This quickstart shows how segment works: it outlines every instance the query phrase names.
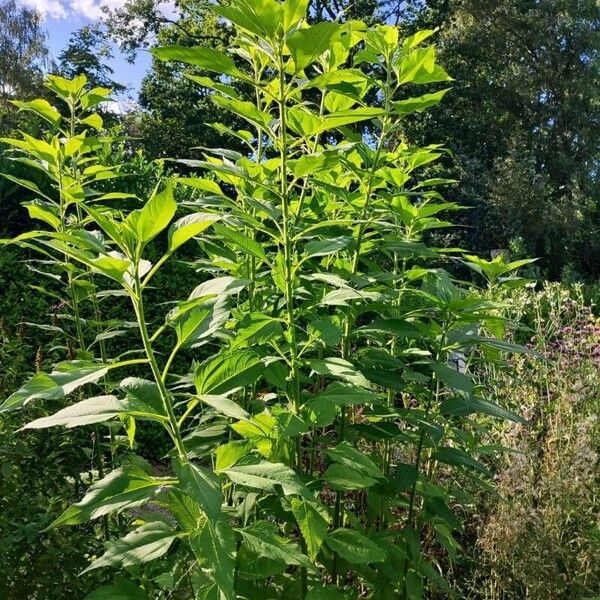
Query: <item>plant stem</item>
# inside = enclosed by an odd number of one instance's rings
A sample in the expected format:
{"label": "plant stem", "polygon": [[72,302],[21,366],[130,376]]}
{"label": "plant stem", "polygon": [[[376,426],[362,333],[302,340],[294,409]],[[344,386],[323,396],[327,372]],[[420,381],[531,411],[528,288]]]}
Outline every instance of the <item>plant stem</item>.
{"label": "plant stem", "polygon": [[131,297],[144,349],[160,394],[164,409],[169,421],[169,425],[168,430],[175,444],[180,459],[185,460],[187,455],[177,420],[172,405],[172,397],[166,386],[164,377],[159,368],[152,346],[145,318],[144,307],[141,288],[141,283],[138,273],[138,266],[136,263],[135,292]]}

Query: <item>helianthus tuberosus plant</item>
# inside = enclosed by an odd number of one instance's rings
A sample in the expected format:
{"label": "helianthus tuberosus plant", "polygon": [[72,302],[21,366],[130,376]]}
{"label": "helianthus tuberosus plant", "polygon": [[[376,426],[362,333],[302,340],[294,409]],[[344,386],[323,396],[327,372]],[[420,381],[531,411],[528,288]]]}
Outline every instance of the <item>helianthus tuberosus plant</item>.
{"label": "helianthus tuberosus plant", "polygon": [[[430,91],[429,85],[449,80],[428,43],[432,30],[399,41],[396,27],[367,28],[360,22],[306,24],[307,1],[233,1],[213,8],[237,32],[229,55],[204,47],[168,47],[155,49],[157,59],[185,62],[212,76],[189,75],[210,92],[215,103],[247,122],[247,129],[233,130],[223,123],[212,125],[247,145],[245,155],[226,149],[203,149],[203,159],[183,162],[202,176],[166,180],[142,207],[129,212],[79,193],[68,205],[77,218],[67,230],[33,232],[21,241],[110,279],[129,299],[139,334],[139,357],[62,363],[53,374],[38,374],[0,407],[4,411],[38,399],[54,399],[92,382],[102,393],[29,424],[28,428],[83,425],[118,419],[147,419],[162,425],[172,441],[169,475],[158,477],[139,468],[120,468],[95,482],[83,499],[59,516],[53,526],[74,525],[112,513],[131,515],[133,508],[159,506],[159,511],[136,511],[134,529],[88,567],[127,568],[130,577],[91,594],[90,598],[154,598],[178,587],[193,598],[422,598],[427,587],[446,589],[443,574],[421,546],[434,543],[452,557],[460,547],[453,534],[462,524],[451,507],[468,501],[452,472],[465,471],[484,479],[469,415],[481,412],[504,418],[518,417],[479,396],[468,371],[452,358],[469,355],[468,367],[476,365],[476,347],[510,350],[507,344],[485,336],[485,322],[499,320],[494,306],[458,283],[442,268],[447,254],[426,244],[428,230],[451,226],[438,215],[460,208],[444,201],[437,188],[451,182],[426,177],[424,170],[443,153],[439,147],[411,148],[401,141],[403,120],[441,101],[447,90]],[[169,309],[162,324],[148,323],[144,298],[156,272],[186,243],[197,243],[196,289]],[[133,361],[147,366],[147,378],[113,378]],[[160,237],[166,238],[165,254],[151,265],[146,248]],[[188,373],[172,372],[181,351],[195,356]],[[159,338],[174,340],[165,356],[155,350]],[[59,139],[55,154],[67,151]],[[14,144],[33,155],[31,146]],[[175,197],[191,197],[178,206]]]}

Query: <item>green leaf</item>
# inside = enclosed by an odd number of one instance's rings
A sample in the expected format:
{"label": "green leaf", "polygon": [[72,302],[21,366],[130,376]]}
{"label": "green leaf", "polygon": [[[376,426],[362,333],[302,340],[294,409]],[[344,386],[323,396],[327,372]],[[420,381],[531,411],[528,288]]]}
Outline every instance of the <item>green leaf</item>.
{"label": "green leaf", "polygon": [[176,332],[179,346],[183,348],[192,346],[196,344],[201,340],[214,335],[227,321],[229,312],[221,301],[216,303],[200,305],[184,313],[181,317],[176,319],[171,323],[174,327]]}
{"label": "green leaf", "polygon": [[379,479],[383,478],[383,474],[378,466],[362,451],[356,448],[347,442],[341,442],[336,446],[327,450],[326,455],[333,461],[359,471],[367,476],[375,479]]}
{"label": "green leaf", "polygon": [[318,427],[324,427],[332,423],[335,419],[337,408],[347,406],[366,404],[379,404],[381,400],[378,395],[371,391],[360,387],[334,382],[326,390],[304,404],[304,409],[307,413],[309,421]]}
{"label": "green leaf", "polygon": [[219,224],[214,226],[214,230],[217,235],[218,236],[229,242],[246,254],[253,256],[262,262],[268,260],[262,246],[259,243],[240,232],[232,228]]}
{"label": "green leaf", "polygon": [[35,375],[22,387],[8,398],[0,407],[0,413],[9,410],[19,408],[36,399],[44,399],[55,400],[64,397],[83,385],[95,382],[108,373],[109,367],[103,364],[80,361],[71,361],[58,364],[54,371],[49,374],[40,372]]}
{"label": "green leaf", "polygon": [[168,226],[176,212],[177,205],[173,196],[172,184],[169,182],[161,191],[153,194],[143,208],[134,211],[129,214],[125,222],[136,236],[142,243],[146,243],[152,239]]}
{"label": "green leaf", "polygon": [[284,29],[286,32],[304,18],[307,12],[309,0],[284,0],[283,5],[283,19]]}
{"label": "green leaf", "polygon": [[244,543],[248,547],[259,556],[282,562],[288,565],[298,565],[310,567],[311,565],[307,557],[299,550],[295,544],[285,541],[276,535],[275,523],[264,521],[259,521],[244,529],[237,529],[242,536]]}
{"label": "green leaf", "polygon": [[385,111],[379,108],[367,107],[362,107],[351,110],[338,112],[325,116],[321,125],[315,133],[321,133],[328,130],[367,120],[369,120],[383,116]]}
{"label": "green leaf", "polygon": [[336,588],[332,586],[326,586],[324,587],[321,586],[312,588],[306,596],[306,600],[354,600],[355,596],[340,591]]}
{"label": "green leaf", "polygon": [[372,386],[362,373],[358,371],[352,363],[340,357],[332,357],[321,360],[315,359],[308,361],[311,368],[316,372],[323,375],[329,375],[341,379],[350,384],[366,388],[371,388]]}
{"label": "green leaf", "polygon": [[47,100],[38,98],[31,101],[24,101],[12,100],[11,103],[18,107],[21,110],[27,110],[37,114],[49,122],[53,125],[57,125],[61,120],[61,115]]}
{"label": "green leaf", "polygon": [[213,473],[202,467],[193,464],[187,461],[181,461],[175,460],[174,465],[176,474],[180,482],[181,490],[187,495],[196,501],[210,520],[216,520],[221,512],[221,507],[223,499],[220,482],[217,476]]}
{"label": "green leaf", "polygon": [[367,476],[361,471],[345,465],[337,463],[333,463],[327,469],[323,477],[334,490],[356,490],[369,488],[377,483],[376,479]]}
{"label": "green leaf", "polygon": [[256,34],[261,37],[273,37],[278,29],[283,24],[283,9],[281,4],[275,0],[234,0],[226,6],[220,4],[213,7],[213,11],[227,19],[238,26]]}
{"label": "green leaf", "polygon": [[199,365],[194,374],[194,380],[198,395],[223,395],[245,386],[253,384],[261,374],[264,369],[264,365],[260,358],[255,352],[248,350],[239,350],[218,355],[205,361]]}
{"label": "green leaf", "polygon": [[283,335],[283,329],[279,320],[260,313],[250,313],[243,318],[237,331],[231,347],[236,348],[243,346],[261,345],[274,338],[277,338]]}
{"label": "green leaf", "polygon": [[168,251],[173,252],[182,245],[208,228],[215,222],[219,220],[220,216],[209,213],[195,213],[181,218],[174,222],[169,229],[168,236]]}
{"label": "green leaf", "polygon": [[199,534],[192,536],[190,540],[190,544],[198,562],[203,568],[208,569],[221,594],[218,600],[235,600],[237,596],[234,591],[235,558],[236,548],[236,542],[234,532],[229,525],[221,521],[213,522],[206,520]]}
{"label": "green leaf", "polygon": [[212,279],[204,282],[197,286],[192,292],[189,297],[190,300],[198,298],[213,296],[217,297],[234,295],[240,292],[249,283],[249,280],[227,276]]}
{"label": "green leaf", "polygon": [[348,247],[352,241],[352,239],[346,236],[339,236],[341,237],[332,238],[325,240],[315,240],[305,244],[304,251],[307,257],[319,257],[334,254]]}
{"label": "green leaf", "polygon": [[202,402],[210,406],[222,415],[231,418],[238,420],[246,420],[250,418],[250,415],[239,405],[225,396],[213,395],[202,395],[198,397]]}
{"label": "green leaf", "polygon": [[326,541],[327,545],[343,559],[352,564],[365,564],[385,561],[387,556],[385,551],[374,542],[355,530],[344,528],[338,528],[329,535]]}
{"label": "green leaf", "polygon": [[38,429],[56,426],[62,426],[70,428],[95,423],[103,422],[115,417],[124,411],[120,401],[115,396],[105,395],[87,399],[65,408],[51,416],[40,418],[26,424],[22,429]]}
{"label": "green leaf", "polygon": [[220,107],[224,108],[248,121],[260,129],[268,133],[269,129],[269,125],[272,119],[270,114],[259,110],[255,105],[249,102],[222,96],[212,95],[211,100]]}
{"label": "green leaf", "polygon": [[471,378],[448,366],[442,363],[432,362],[430,365],[432,370],[438,378],[450,387],[456,390],[464,392],[471,395],[474,389],[474,384]]}
{"label": "green leaf", "polygon": [[327,515],[326,510],[319,510],[319,506],[315,502],[311,502],[305,499],[293,498],[290,502],[293,514],[300,529],[305,542],[310,560],[314,562],[323,542],[327,536],[328,520],[323,514]]}
{"label": "green leaf", "polygon": [[107,567],[123,568],[152,561],[164,555],[178,535],[171,526],[162,521],[154,521],[137,528],[121,539],[110,543],[108,549],[102,556],[91,563],[82,573],[85,573],[98,568]]}
{"label": "green leaf", "polygon": [[311,64],[316,60],[328,49],[332,39],[340,29],[340,25],[337,23],[322,21],[306,28],[300,29],[290,36],[287,41],[287,45],[294,62],[296,72],[301,71]]}
{"label": "green leaf", "polygon": [[453,416],[467,416],[474,413],[479,413],[502,419],[509,420],[526,426],[527,421],[517,414],[495,403],[476,396],[472,396],[468,398],[451,398],[443,401],[440,406],[440,410],[443,414]]}
{"label": "green leaf", "polygon": [[257,464],[238,465],[224,470],[223,473],[228,476],[230,480],[237,484],[252,488],[273,492],[280,486],[285,495],[298,495],[313,500],[313,496],[300,480],[292,469],[281,463],[273,463],[264,461]]}
{"label": "green leaf", "polygon": [[484,474],[488,474],[486,467],[463,450],[459,448],[449,447],[441,447],[434,452],[431,458],[440,462],[453,466],[461,466],[478,471]]}
{"label": "green leaf", "polygon": [[144,504],[157,495],[162,489],[175,483],[174,479],[153,477],[138,469],[130,469],[120,468],[113,471],[101,480],[93,484],[80,502],[69,507],[50,525],[49,529],[64,525],[77,525],[113,512]]}
{"label": "green leaf", "polygon": [[329,316],[316,319],[310,322],[308,326],[308,330],[311,335],[316,337],[322,341],[327,346],[334,347],[340,343],[342,338],[342,329],[339,317],[333,316]]}
{"label": "green leaf", "polygon": [[145,591],[132,582],[127,580],[122,579],[114,584],[101,587],[95,590],[86,596],[84,600],[147,600],[147,596]]}
{"label": "green leaf", "polygon": [[171,60],[181,62],[199,67],[202,69],[239,78],[237,77],[245,78],[244,74],[236,67],[232,58],[225,54],[212,48],[206,47],[188,47],[177,45],[172,46],[152,48],[151,53],[159,59],[164,61]]}

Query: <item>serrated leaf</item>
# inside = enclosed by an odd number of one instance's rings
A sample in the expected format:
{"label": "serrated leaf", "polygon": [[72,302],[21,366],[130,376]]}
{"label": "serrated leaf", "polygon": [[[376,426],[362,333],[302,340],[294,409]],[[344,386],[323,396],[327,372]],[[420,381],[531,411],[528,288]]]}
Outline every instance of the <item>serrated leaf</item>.
{"label": "serrated leaf", "polygon": [[138,469],[131,469],[119,468],[91,486],[82,500],[66,509],[48,528],[53,528],[64,525],[73,525],[80,524],[107,514],[146,503],[165,487],[173,485],[175,480],[168,478],[161,478],[153,477]]}
{"label": "serrated leaf", "polygon": [[86,596],[84,600],[147,600],[147,596],[145,591],[132,582],[127,580],[120,580],[116,584],[104,586],[95,590]]}
{"label": "serrated leaf", "polygon": [[87,399],[65,408],[50,416],[37,419],[26,424],[22,429],[38,429],[56,426],[63,426],[69,428],[90,424],[103,422],[115,417],[123,412],[123,407],[116,396],[106,395]]}
{"label": "serrated leaf", "polygon": [[303,70],[317,59],[328,49],[332,39],[340,28],[340,24],[323,21],[311,26],[307,28],[300,29],[290,36],[287,41],[287,45],[294,62],[296,72]]}
{"label": "serrated leaf", "polygon": [[55,400],[64,397],[83,385],[97,381],[109,372],[109,367],[100,363],[93,363],[82,361],[70,361],[59,364],[51,374],[39,373],[35,375],[22,387],[8,398],[0,407],[0,413],[9,410],[19,408],[36,399],[44,399]]}
{"label": "serrated leaf", "polygon": [[252,488],[273,492],[280,486],[285,495],[298,495],[312,499],[313,496],[300,480],[292,469],[281,463],[273,463],[265,461],[256,464],[238,465],[224,470],[223,473],[228,476],[230,480],[237,484]]}
{"label": "serrated leaf", "polygon": [[357,531],[346,528],[338,528],[329,535],[326,541],[327,545],[343,559],[352,564],[366,564],[370,563],[383,562],[387,557],[386,552],[382,549],[374,542]]}
{"label": "serrated leaf", "polygon": [[311,566],[310,561],[293,543],[287,542],[277,536],[274,523],[263,521],[259,521],[244,529],[236,530],[241,534],[245,544],[254,552],[259,556],[268,558],[282,562],[288,565],[299,565],[307,567]]}
{"label": "serrated leaf", "polygon": [[236,542],[234,533],[229,525],[221,521],[214,522],[206,521],[199,534],[192,536],[190,540],[190,544],[196,558],[201,566],[208,570],[220,593],[219,600],[235,600],[236,596],[234,589],[235,562]]}
{"label": "serrated leaf", "polygon": [[148,201],[142,208],[131,212],[126,219],[125,223],[134,233],[141,242],[146,243],[152,239],[168,226],[176,212],[177,205],[173,196],[172,184],[168,183],[160,192],[154,193]]}
{"label": "serrated leaf", "polygon": [[155,560],[166,553],[178,535],[171,526],[162,521],[154,521],[137,528],[121,539],[110,543],[108,549],[102,556],[91,563],[82,573],[85,573],[98,568],[107,567],[113,567],[122,568],[141,564]]}
{"label": "serrated leaf", "polygon": [[246,420],[250,418],[250,415],[238,404],[225,396],[213,395],[202,395],[198,397],[202,402],[208,405],[224,416],[238,420]]}
{"label": "serrated leaf", "polygon": [[189,240],[198,235],[220,219],[220,216],[209,213],[195,213],[181,218],[174,222],[169,229],[168,236],[168,249],[170,253],[174,251]]}
{"label": "serrated leaf", "polygon": [[176,474],[180,482],[181,490],[187,495],[197,502],[209,519],[216,520],[221,512],[221,507],[223,499],[220,483],[217,476],[213,472],[189,462],[176,460],[174,464]]}
{"label": "serrated leaf", "polygon": [[258,378],[264,369],[264,365],[257,354],[249,350],[239,350],[218,355],[205,361],[199,365],[194,374],[194,380],[198,395],[225,395],[237,389],[254,383]]}

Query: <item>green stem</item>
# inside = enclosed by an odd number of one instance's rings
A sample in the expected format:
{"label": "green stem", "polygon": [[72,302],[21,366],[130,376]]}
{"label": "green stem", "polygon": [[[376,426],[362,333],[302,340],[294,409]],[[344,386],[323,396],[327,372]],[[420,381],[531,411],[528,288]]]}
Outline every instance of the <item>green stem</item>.
{"label": "green stem", "polygon": [[135,294],[131,295],[133,306],[136,316],[141,337],[145,352],[158,388],[162,403],[169,422],[168,430],[175,444],[180,459],[186,459],[186,452],[179,426],[172,405],[172,397],[167,388],[156,359],[150,338],[145,317],[141,286],[139,275],[136,274],[135,281]]}

